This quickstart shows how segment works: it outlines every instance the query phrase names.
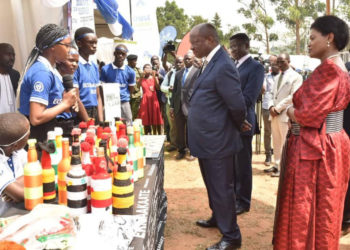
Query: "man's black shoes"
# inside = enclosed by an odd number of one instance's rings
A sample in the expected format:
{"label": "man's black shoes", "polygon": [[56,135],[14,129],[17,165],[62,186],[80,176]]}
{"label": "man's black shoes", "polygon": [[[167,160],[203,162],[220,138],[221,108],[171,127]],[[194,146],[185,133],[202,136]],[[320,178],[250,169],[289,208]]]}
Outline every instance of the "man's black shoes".
{"label": "man's black shoes", "polygon": [[196,221],[196,225],[201,226],[199,227],[210,228],[217,227],[217,225],[214,219],[211,218],[207,220],[200,220]]}
{"label": "man's black shoes", "polygon": [[274,173],[278,172],[278,169],[274,166],[271,167],[267,169],[264,169],[264,172],[267,173]]}
{"label": "man's black shoes", "polygon": [[236,206],[236,215],[239,215],[244,213],[249,212],[250,209],[249,208],[245,208],[240,206]]}
{"label": "man's black shoes", "polygon": [[212,246],[208,247],[207,250],[230,250],[239,249],[241,246],[241,240],[238,240],[234,242],[229,242],[222,240],[221,241],[217,243]]}

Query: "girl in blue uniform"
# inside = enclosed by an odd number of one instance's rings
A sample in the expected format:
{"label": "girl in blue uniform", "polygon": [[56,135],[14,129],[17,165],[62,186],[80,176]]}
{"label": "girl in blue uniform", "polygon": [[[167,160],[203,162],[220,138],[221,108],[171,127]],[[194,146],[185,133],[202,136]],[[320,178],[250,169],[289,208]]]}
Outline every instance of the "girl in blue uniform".
{"label": "girl in blue uniform", "polygon": [[36,46],[32,51],[26,63],[24,77],[20,87],[19,106],[19,111],[29,118],[31,126],[31,138],[35,138],[39,141],[46,141],[46,134],[56,126],[62,127],[64,132],[64,136],[69,134],[73,126],[73,121],[71,118],[70,108],[77,102],[76,89],[65,92],[62,82],[62,78],[55,67],[56,62],[62,62],[67,59],[69,50],[71,46],[71,40],[67,30],[54,24],[47,24],[40,29],[36,37]]}

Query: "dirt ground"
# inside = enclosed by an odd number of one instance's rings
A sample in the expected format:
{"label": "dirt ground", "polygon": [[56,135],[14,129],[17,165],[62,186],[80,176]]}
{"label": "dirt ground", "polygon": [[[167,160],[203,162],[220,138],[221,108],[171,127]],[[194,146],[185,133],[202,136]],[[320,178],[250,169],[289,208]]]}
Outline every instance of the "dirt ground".
{"label": "dirt ground", "polygon": [[[201,175],[197,161],[189,161],[185,159],[178,161],[175,160],[176,152],[166,153],[165,154],[165,188],[168,199],[168,213],[167,222],[165,230],[165,250],[199,250],[204,249],[220,240],[221,236],[220,232],[216,229],[207,229],[201,228],[195,225],[195,220],[208,218],[211,214],[208,204],[208,200],[206,190]],[[278,178],[272,178],[262,171],[265,167],[263,163],[265,158],[263,154],[258,155],[254,153],[253,160],[253,185],[252,202],[250,212],[238,216],[238,221],[241,231],[243,240],[241,249],[272,249],[271,243]],[[340,250],[350,249],[350,234],[341,238],[340,245]]]}

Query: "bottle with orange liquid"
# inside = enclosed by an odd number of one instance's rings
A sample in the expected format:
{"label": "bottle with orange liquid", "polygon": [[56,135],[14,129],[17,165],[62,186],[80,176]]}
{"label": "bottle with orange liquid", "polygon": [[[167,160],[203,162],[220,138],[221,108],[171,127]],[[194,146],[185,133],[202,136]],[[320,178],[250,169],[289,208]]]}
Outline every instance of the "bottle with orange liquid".
{"label": "bottle with orange liquid", "polygon": [[70,169],[70,160],[69,143],[69,139],[67,138],[62,138],[62,159],[59,164],[58,167],[58,204],[63,205],[67,205],[67,194],[66,177],[67,173]]}
{"label": "bottle with orange liquid", "polygon": [[37,205],[43,203],[43,189],[42,172],[42,168],[40,163],[38,160],[37,152],[35,147],[36,139],[29,139],[27,143],[28,143],[28,161],[24,168],[24,200],[26,210],[31,210]]}

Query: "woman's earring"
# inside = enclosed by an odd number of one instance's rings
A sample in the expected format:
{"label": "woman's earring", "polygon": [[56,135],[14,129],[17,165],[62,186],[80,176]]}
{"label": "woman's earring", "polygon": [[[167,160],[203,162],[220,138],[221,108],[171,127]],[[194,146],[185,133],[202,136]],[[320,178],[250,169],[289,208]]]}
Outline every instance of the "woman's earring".
{"label": "woman's earring", "polygon": [[330,47],[330,43],[331,42],[327,41],[327,47]]}

